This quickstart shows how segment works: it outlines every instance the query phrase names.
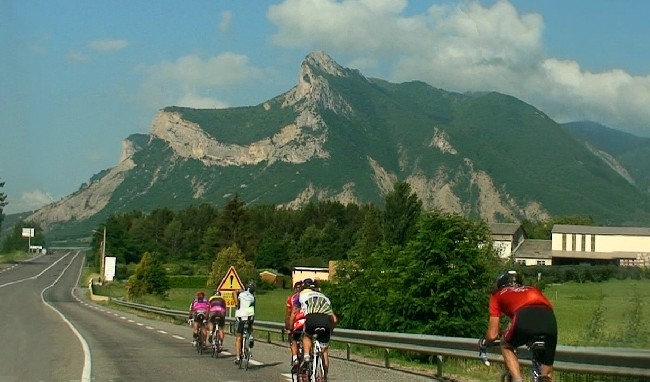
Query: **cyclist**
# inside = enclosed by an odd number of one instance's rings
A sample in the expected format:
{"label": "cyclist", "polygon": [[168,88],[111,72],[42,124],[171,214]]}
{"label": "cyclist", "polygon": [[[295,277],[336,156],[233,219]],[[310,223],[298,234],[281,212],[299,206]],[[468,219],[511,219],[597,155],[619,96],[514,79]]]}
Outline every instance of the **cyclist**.
{"label": "cyclist", "polygon": [[291,364],[292,368],[292,373],[296,371],[299,365],[298,352],[298,340],[299,342],[303,329],[305,320],[304,315],[301,310],[296,315],[294,324],[290,326],[290,320],[294,305],[294,302],[298,297],[301,290],[302,281],[297,281],[293,286],[293,292],[287,299],[286,303],[285,326],[285,330],[289,333],[290,339]]}
{"label": "cyclist", "polygon": [[[209,342],[212,342],[213,332],[215,329],[218,322],[219,325],[219,330],[218,337],[221,344],[223,344],[224,338],[224,332],[226,309],[226,304],[225,300],[221,296],[221,294],[217,289],[209,299],[209,312],[208,329],[210,334],[209,338]],[[219,351],[222,349],[216,349]]]}
{"label": "cyclist", "polygon": [[253,336],[253,326],[255,311],[255,298],[254,294],[255,290],[255,285],[251,280],[243,291],[235,293],[236,308],[235,315],[236,320],[235,333],[235,344],[236,354],[235,363],[239,364],[241,360],[241,354],[242,340],[244,329],[244,325],[248,325],[248,331],[250,335],[250,347],[253,347],[254,343]]}
{"label": "cyclist", "polygon": [[[198,291],[195,298],[191,303],[189,309],[188,318],[192,320],[193,334],[193,345],[196,346],[198,338],[199,332],[198,334],[200,322],[207,317],[207,313],[209,309],[209,302],[205,298],[205,293],[202,291]],[[207,335],[207,331],[204,325],[202,328],[202,335],[204,339]]]}
{"label": "cyclist", "polygon": [[313,279],[304,279],[301,287],[301,291],[294,303],[290,319],[290,326],[293,326],[300,311],[305,315],[304,332],[302,338],[303,350],[303,364],[307,364],[311,361],[312,337],[315,333],[317,329],[324,329],[324,331],[319,333],[318,339],[323,348],[323,364],[326,376],[329,367],[328,346],[332,331],[336,324],[337,319],[332,309],[331,302],[328,297],[322,293]]}
{"label": "cyclist", "polygon": [[501,339],[501,351],[512,382],[519,382],[523,381],[518,359],[514,349],[535,340],[540,336],[544,336],[545,349],[540,356],[542,381],[552,381],[553,373],[553,366],[557,342],[557,324],[551,303],[537,287],[523,285],[522,277],[514,271],[508,271],[499,275],[496,280],[496,290],[491,294],[489,302],[489,322],[484,338],[479,341],[479,348],[484,352],[489,342],[496,340],[499,335],[499,322],[502,314],[510,318],[510,322]]}

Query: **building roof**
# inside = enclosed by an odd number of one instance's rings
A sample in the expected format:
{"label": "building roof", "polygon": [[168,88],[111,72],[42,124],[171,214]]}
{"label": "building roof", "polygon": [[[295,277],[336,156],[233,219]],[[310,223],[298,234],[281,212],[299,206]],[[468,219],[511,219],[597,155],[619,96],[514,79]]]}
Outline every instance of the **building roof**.
{"label": "building roof", "polygon": [[552,259],[551,251],[552,245],[552,240],[547,240],[527,239],[521,244],[513,254],[515,258],[522,258],[545,259]]}
{"label": "building roof", "polygon": [[329,270],[329,268],[325,267],[301,267],[298,266],[291,268],[296,271],[304,271],[323,272],[328,272]]}
{"label": "building roof", "polygon": [[614,259],[637,259],[637,253],[627,252],[593,252],[571,251],[552,251],[552,256],[559,258],[591,259],[607,260]]}
{"label": "building roof", "polygon": [[521,228],[521,224],[517,223],[489,223],[489,229],[493,236],[498,235],[513,235]]}
{"label": "building roof", "polygon": [[552,229],[552,233],[588,234],[609,235],[645,236],[650,236],[650,228],[646,227],[607,227],[595,226],[571,225],[555,224]]}

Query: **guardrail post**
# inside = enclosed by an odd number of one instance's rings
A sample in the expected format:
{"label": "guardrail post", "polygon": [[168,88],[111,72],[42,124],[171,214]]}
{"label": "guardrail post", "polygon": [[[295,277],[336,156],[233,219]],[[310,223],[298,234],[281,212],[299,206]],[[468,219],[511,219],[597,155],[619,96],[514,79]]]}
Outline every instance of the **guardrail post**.
{"label": "guardrail post", "polygon": [[390,364],[389,355],[390,349],[385,349],[384,356],[385,369],[386,368],[390,368]]}
{"label": "guardrail post", "polygon": [[351,347],[350,343],[346,343],[346,360],[349,361],[351,360]]}
{"label": "guardrail post", "polygon": [[267,332],[267,343],[271,343],[271,332]]}
{"label": "guardrail post", "polygon": [[438,377],[442,377],[443,375],[443,359],[441,355],[436,355],[437,365],[436,364],[437,368],[436,375]]}
{"label": "guardrail post", "polygon": [[504,371],[501,373],[500,380],[502,382],[510,382],[511,380],[510,375],[508,371]]}

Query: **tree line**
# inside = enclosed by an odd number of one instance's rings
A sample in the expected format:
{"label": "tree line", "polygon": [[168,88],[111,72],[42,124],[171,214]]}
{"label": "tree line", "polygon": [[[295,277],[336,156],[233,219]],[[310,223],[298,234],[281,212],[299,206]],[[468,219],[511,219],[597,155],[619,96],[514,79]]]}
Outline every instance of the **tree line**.
{"label": "tree line", "polygon": [[[458,336],[476,335],[484,330],[487,299],[494,277],[501,263],[492,245],[491,235],[485,222],[437,210],[424,212],[421,201],[406,182],[398,182],[385,197],[383,206],[344,204],[333,201],[311,203],[296,211],[268,205],[247,206],[236,194],[220,210],[210,205],[193,206],[177,212],[166,209],[158,209],[147,214],[136,211],[113,215],[106,220],[106,256],[116,256],[123,278],[130,276],[127,286],[132,296],[148,293],[163,294],[168,281],[161,281],[168,274],[208,275],[208,288],[214,288],[230,265],[235,265],[244,282],[265,268],[289,275],[294,266],[327,266],[330,260],[338,261],[333,282],[323,284],[324,291],[331,296],[343,327],[360,329],[398,331]],[[98,261],[104,225],[95,230],[92,246],[97,249],[91,260]]]}

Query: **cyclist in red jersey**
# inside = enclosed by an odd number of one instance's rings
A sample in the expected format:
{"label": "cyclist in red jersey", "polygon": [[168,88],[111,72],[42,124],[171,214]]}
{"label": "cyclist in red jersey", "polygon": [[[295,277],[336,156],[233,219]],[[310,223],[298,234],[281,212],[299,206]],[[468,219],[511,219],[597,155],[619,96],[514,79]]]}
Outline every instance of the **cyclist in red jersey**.
{"label": "cyclist in red jersey", "polygon": [[541,372],[545,381],[552,381],[553,367],[557,342],[557,324],[551,303],[537,287],[523,285],[522,278],[514,271],[508,271],[499,275],[496,284],[496,289],[489,298],[489,324],[484,338],[479,341],[479,346],[484,350],[488,343],[498,338],[500,318],[502,314],[509,318],[510,322],[501,339],[501,351],[512,382],[519,382],[523,381],[518,359],[514,349],[530,342],[540,336],[544,336],[545,349],[539,358],[542,368]]}
{"label": "cyclist in red jersey", "polygon": [[288,297],[286,302],[285,325],[285,330],[289,333],[291,357],[292,361],[291,360],[292,372],[299,366],[298,353],[298,342],[300,339],[305,320],[304,317],[298,317],[295,321],[293,327],[290,326],[290,319],[294,304],[295,299],[297,299],[302,287],[302,281],[297,281],[293,287],[293,293]]}

